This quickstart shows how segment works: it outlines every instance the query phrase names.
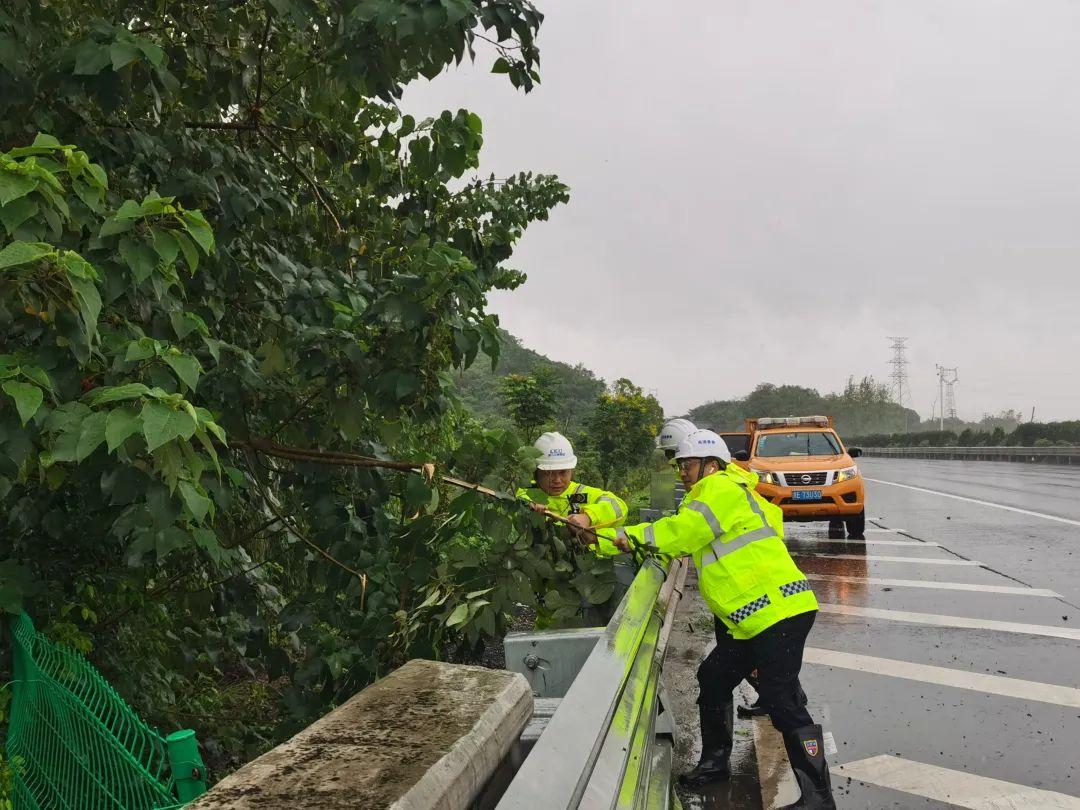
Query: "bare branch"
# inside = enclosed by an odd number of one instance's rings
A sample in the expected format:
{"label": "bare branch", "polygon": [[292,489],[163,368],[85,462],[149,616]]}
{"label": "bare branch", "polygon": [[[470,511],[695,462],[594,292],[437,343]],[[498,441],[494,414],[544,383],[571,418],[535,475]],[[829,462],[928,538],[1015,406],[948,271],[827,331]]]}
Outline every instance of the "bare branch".
{"label": "bare branch", "polygon": [[253,113],[253,117],[257,116],[261,109],[261,103],[263,87],[265,53],[269,38],[272,19],[268,9],[266,16],[265,26],[263,32],[262,40],[260,44],[257,71],[257,86]]}
{"label": "bare branch", "polygon": [[332,207],[323,194],[315,180],[309,176],[293,157],[289,155],[282,149],[263,132],[256,130],[271,147],[274,151],[278,153],[311,188],[317,200],[329,215],[333,221],[339,233],[345,232],[339,218]]}

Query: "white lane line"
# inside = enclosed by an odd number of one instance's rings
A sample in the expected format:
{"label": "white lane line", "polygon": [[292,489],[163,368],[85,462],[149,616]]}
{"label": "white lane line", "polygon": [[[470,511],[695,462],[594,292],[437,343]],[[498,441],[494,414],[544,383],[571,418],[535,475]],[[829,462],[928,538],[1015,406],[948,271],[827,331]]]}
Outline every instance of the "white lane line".
{"label": "white lane line", "polygon": [[1080,689],[1076,688],[922,664],[811,647],[806,647],[804,654],[804,662],[962,689],[1024,700],[1030,700],[1080,709]]}
{"label": "white lane line", "polygon": [[882,755],[838,766],[837,771],[843,775],[859,781],[972,810],[1080,810],[1080,798],[1056,792],[1038,789],[948,768],[887,755]]}
{"label": "white lane line", "polygon": [[927,625],[996,631],[1067,639],[1080,641],[1080,629],[982,619],[858,606],[821,603],[818,609],[823,613],[827,613],[904,622]]}
{"label": "white lane line", "polygon": [[847,559],[860,560],[868,562],[900,562],[918,564],[968,566],[982,566],[981,562],[971,560],[935,558],[864,555],[828,554],[812,552],[810,553],[792,550],[792,555],[806,558],[833,559]]}
{"label": "white lane line", "polygon": [[837,753],[837,748],[834,736],[831,731],[823,731],[823,739],[824,751],[826,756],[835,756]]}
{"label": "white lane line", "polygon": [[788,539],[798,542],[814,542],[856,545],[910,546],[933,547],[940,547],[939,543],[910,540],[870,539],[864,540],[842,539],[827,539],[823,537],[792,537]]}
{"label": "white lane line", "polygon": [[967,502],[1049,520],[1080,527],[1080,521],[1034,511],[1027,510],[998,503],[956,495],[925,488],[872,478],[865,478],[865,480],[875,483],[883,484]]}
{"label": "white lane line", "polygon": [[807,574],[807,579],[857,584],[871,584],[888,586],[977,592],[1057,598],[1061,598],[1060,594],[1052,590],[1015,586],[985,585],[977,584],[884,578],[868,577],[854,577],[824,574]]}

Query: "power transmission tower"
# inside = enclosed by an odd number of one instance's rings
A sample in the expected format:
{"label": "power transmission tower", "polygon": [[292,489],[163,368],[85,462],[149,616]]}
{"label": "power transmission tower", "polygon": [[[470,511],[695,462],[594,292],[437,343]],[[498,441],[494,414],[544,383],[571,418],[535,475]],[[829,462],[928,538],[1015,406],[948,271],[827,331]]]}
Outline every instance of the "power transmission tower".
{"label": "power transmission tower", "polygon": [[906,356],[906,347],[907,337],[888,337],[891,342],[890,347],[893,351],[893,357],[890,363],[892,370],[890,374],[891,386],[895,402],[902,406],[904,402],[904,396],[909,393],[907,369],[908,363]]}
{"label": "power transmission tower", "polygon": [[954,387],[958,379],[958,367],[947,368],[937,364],[936,368],[939,379],[939,404],[940,410],[939,429],[944,431],[944,420],[947,411],[948,418],[957,419]]}
{"label": "power transmission tower", "polygon": [[[890,363],[892,370],[890,376],[892,392],[896,403],[903,408],[905,395],[910,396],[907,372],[908,361],[906,357],[906,343],[908,339],[906,336],[894,336],[888,338],[891,342],[890,347],[893,351],[893,357]],[[907,414],[905,410],[905,431],[911,427],[907,423]]]}

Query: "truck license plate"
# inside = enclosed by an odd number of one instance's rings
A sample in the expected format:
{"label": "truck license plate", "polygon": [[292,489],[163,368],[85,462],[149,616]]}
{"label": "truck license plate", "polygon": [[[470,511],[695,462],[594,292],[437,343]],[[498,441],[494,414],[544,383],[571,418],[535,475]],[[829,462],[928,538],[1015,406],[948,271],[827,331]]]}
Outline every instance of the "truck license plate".
{"label": "truck license plate", "polygon": [[792,496],[793,500],[798,501],[821,500],[822,496],[822,490],[794,490]]}

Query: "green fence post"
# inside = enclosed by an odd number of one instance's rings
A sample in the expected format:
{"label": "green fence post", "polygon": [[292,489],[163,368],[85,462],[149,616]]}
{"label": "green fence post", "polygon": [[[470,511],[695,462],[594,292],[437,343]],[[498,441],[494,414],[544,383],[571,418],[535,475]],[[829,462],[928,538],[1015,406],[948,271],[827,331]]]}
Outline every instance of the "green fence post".
{"label": "green fence post", "polygon": [[176,786],[178,798],[183,802],[188,802],[202,795],[207,791],[206,778],[206,768],[200,756],[198,744],[193,730],[186,729],[170,733],[166,739],[168,754],[173,780]]}

